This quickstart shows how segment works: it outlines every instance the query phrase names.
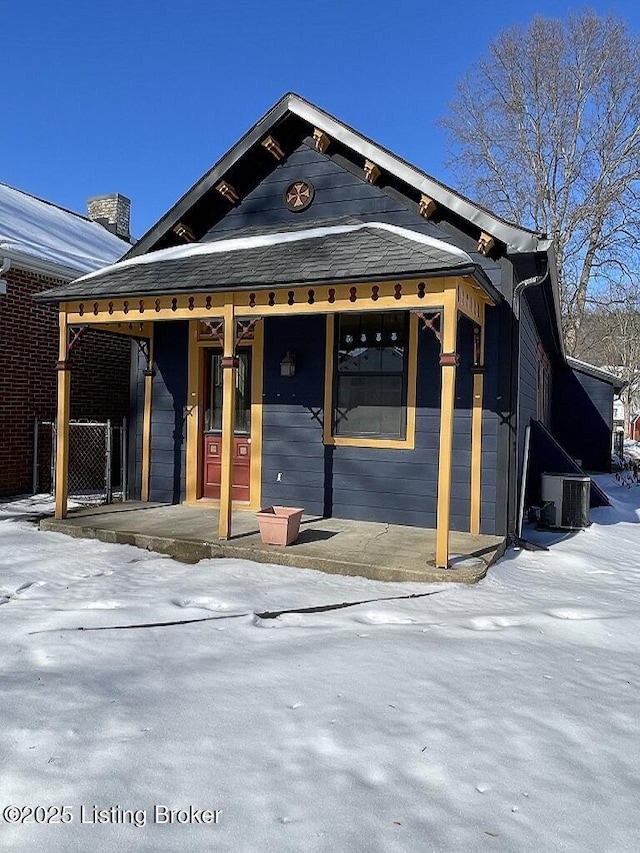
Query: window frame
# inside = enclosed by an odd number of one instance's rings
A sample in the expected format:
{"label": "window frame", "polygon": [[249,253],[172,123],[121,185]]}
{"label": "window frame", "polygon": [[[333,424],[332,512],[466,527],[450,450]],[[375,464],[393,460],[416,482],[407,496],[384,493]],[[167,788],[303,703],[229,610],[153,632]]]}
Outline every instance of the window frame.
{"label": "window frame", "polygon": [[[334,419],[337,385],[337,331],[340,314],[327,314],[326,325],[325,379],[323,439],[325,445],[398,449],[415,449],[416,392],[418,348],[418,318],[413,312],[409,312],[407,347],[403,394],[406,412],[405,422],[406,426],[404,438],[397,438],[366,436],[340,436],[334,434]],[[378,310],[367,312],[360,310],[353,313],[392,313]]]}

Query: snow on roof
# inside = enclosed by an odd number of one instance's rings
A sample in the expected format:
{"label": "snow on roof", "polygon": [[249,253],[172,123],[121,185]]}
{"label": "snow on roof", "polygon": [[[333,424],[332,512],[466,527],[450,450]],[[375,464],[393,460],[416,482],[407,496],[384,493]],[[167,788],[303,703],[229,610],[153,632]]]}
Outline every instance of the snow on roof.
{"label": "snow on roof", "polygon": [[573,369],[584,373],[607,382],[615,387],[620,389],[626,385],[626,381],[615,375],[611,368],[607,368],[599,367],[589,363],[585,362],[574,357],[567,356],[566,360],[568,365]]}
{"label": "snow on roof", "polygon": [[365,229],[379,229],[456,257],[462,262],[473,264],[471,257],[461,249],[454,245],[415,231],[398,226],[379,222],[366,222],[357,224],[337,226],[333,225],[293,231],[287,231],[226,239],[204,243],[194,243],[166,248],[124,260],[105,268],[91,272],[78,280],[85,281],[98,274],[102,275],[112,270],[170,260],[178,260],[200,255],[210,255],[271,246],[304,240],[311,240],[330,235],[345,234]]}
{"label": "snow on roof", "polygon": [[129,244],[87,218],[0,183],[0,256],[9,256],[17,263],[27,264],[31,261],[36,268],[43,268],[74,277],[114,262],[129,248]]}

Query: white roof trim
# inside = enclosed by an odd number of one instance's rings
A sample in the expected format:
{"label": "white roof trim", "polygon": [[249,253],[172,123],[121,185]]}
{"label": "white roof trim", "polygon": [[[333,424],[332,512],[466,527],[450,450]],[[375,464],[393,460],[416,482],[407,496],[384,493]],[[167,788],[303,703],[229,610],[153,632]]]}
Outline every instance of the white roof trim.
{"label": "white roof trim", "polygon": [[566,360],[569,367],[578,371],[587,373],[595,378],[599,378],[614,385],[623,385],[627,383],[610,371],[567,355]]}
{"label": "white roof trim", "polygon": [[389,152],[368,140],[338,121],[297,96],[292,94],[288,96],[288,108],[293,113],[359,153],[364,157],[372,160],[381,168],[433,198],[437,202],[501,240],[512,250],[524,252],[535,251],[546,251],[552,241],[542,236],[509,224],[482,209]]}
{"label": "white roof trim", "polygon": [[29,272],[69,281],[73,280],[78,276],[79,268],[68,266],[36,257],[29,253],[20,251],[11,247],[6,244],[0,244],[0,254],[4,257],[8,257],[11,261],[13,267]]}
{"label": "white roof trim", "polygon": [[276,104],[230,149],[149,229],[127,253],[128,257],[139,256],[170,230],[190,208],[194,201],[214,186],[245,153],[279,122],[289,112],[342,143],[416,189],[498,239],[514,252],[546,252],[552,245],[552,241],[543,236],[509,223],[470,201],[387,150],[379,146],[294,93],[288,93]]}

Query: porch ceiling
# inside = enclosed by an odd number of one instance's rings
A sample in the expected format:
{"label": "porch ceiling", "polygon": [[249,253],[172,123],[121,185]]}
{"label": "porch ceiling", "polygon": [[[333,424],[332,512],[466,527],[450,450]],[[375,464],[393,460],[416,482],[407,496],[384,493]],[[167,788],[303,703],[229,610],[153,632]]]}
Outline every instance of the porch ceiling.
{"label": "porch ceiling", "polygon": [[471,274],[493,300],[498,296],[481,267],[465,252],[454,246],[411,230],[376,222],[346,225],[334,225],[229,239],[208,243],[197,243],[159,251],[118,263],[58,288],[46,291],[39,296],[41,301],[58,302],[70,299],[92,299],[110,297],[204,292],[312,284]]}

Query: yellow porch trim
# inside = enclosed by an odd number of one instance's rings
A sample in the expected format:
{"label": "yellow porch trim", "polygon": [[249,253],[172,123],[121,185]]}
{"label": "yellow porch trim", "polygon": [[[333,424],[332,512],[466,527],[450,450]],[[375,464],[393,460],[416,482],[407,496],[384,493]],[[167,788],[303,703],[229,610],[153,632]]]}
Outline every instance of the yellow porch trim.
{"label": "yellow porch trim", "polygon": [[264,325],[262,321],[258,321],[254,328],[254,337],[252,345],[251,410],[251,449],[250,472],[250,509],[261,509],[262,457],[263,423],[263,393],[264,371],[263,359],[264,355]]}
{"label": "yellow porch trim", "polygon": [[198,334],[199,320],[190,320],[189,324],[188,341],[188,362],[186,424],[186,502],[195,502],[201,494],[202,472],[202,444],[203,412],[202,351],[198,344]]}
{"label": "yellow porch trim", "polygon": [[233,304],[235,316],[242,318],[330,313],[400,310],[429,310],[442,304],[442,292],[453,285],[460,285],[461,310],[468,310],[466,294],[473,300],[493,304],[490,298],[476,287],[468,277],[449,277],[385,281],[373,284],[368,283],[286,287],[237,291],[170,295],[158,297],[103,299],[92,302],[66,302],[60,308],[67,313],[68,323],[76,325],[97,325],[123,323],[123,327],[142,323],[181,319],[219,319],[224,316],[226,306]]}
{"label": "yellow porch trim", "polygon": [[57,386],[57,418],[56,441],[56,472],[55,495],[55,518],[60,519],[66,518],[67,512],[69,448],[70,390],[71,375],[70,367],[67,361],[68,355],[68,331],[66,315],[61,311],[59,315],[59,338]]}
{"label": "yellow porch trim", "polygon": [[233,459],[236,383],[236,368],[224,364],[225,359],[232,360],[235,356],[235,318],[233,302],[224,308],[223,383],[222,427],[221,452],[221,475],[219,525],[219,538],[223,540],[229,539],[232,534],[232,505]]}
{"label": "yellow porch trim", "polygon": [[94,323],[88,322],[69,324],[76,327],[91,326],[97,330],[134,338],[138,339],[143,338],[147,339],[151,337],[153,328],[153,322],[147,322],[125,323],[119,322],[107,322],[99,321]]}
{"label": "yellow porch trim", "polygon": [[[189,399],[197,399],[200,407],[200,413],[197,419],[197,436],[195,432],[195,424],[188,409],[186,461],[187,465],[186,478],[187,486],[184,504],[190,506],[197,506],[207,509],[220,509],[220,499],[202,498],[204,415],[204,404],[203,399],[205,350],[222,347],[220,342],[212,339],[204,339],[200,337],[200,321],[193,321],[197,327],[194,334],[190,326],[189,347],[189,365],[190,369],[188,387]],[[263,388],[263,372],[264,330],[262,321],[258,321],[254,327],[253,338],[242,342],[243,346],[252,347],[251,402],[251,427],[250,502],[232,501],[233,510],[244,510],[257,511],[261,505],[262,458]]]}
{"label": "yellow porch trim", "polygon": [[335,331],[335,316],[327,315],[326,329],[325,376],[323,435],[324,445],[373,448],[414,450],[415,446],[418,346],[418,317],[412,314],[409,321],[408,365],[407,370],[407,406],[406,437],[402,439],[381,439],[358,437],[342,437],[333,435],[333,400]]}
{"label": "yellow porch trim", "polygon": [[[482,370],[478,368],[473,377],[473,398],[471,448],[471,497],[470,530],[471,534],[479,534],[480,530],[481,508],[481,465],[483,397],[484,376]],[[479,368],[484,368],[484,349],[485,339],[484,316],[485,311],[482,305],[480,332]]]}
{"label": "yellow porch trim", "polygon": [[484,292],[480,290],[478,286],[472,283],[467,279],[459,279],[457,286],[457,308],[459,312],[465,315],[475,323],[481,324],[484,310],[484,305],[490,301]]}
{"label": "yellow porch trim", "polygon": [[[439,450],[436,536],[436,568],[448,568],[449,546],[451,489],[456,367],[454,363],[441,365],[442,377],[440,437]],[[457,341],[457,296],[455,288],[445,292],[442,328],[442,354],[455,354]]]}

